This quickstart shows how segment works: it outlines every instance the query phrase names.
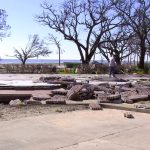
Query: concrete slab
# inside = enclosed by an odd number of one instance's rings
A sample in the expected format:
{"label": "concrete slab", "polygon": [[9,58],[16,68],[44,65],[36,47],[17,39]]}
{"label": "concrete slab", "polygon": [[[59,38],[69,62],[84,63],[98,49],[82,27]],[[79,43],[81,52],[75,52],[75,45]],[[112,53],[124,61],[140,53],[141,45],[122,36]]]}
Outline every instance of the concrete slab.
{"label": "concrete slab", "polygon": [[123,111],[117,110],[106,109],[102,111],[94,111],[88,110],[71,112],[67,113],[55,114],[45,115],[37,117],[33,117],[18,119],[10,121],[4,121],[0,122],[0,150],[42,150],[40,149],[47,150],[83,150],[85,149],[90,150],[124,150],[139,150],[143,149],[145,150],[149,150],[150,138],[150,129],[149,125],[150,121],[150,115],[141,113],[133,113],[135,119],[128,119],[123,117]]}
{"label": "concrete slab", "polygon": [[19,99],[24,100],[31,99],[29,98],[33,95],[45,95],[43,94],[47,95],[50,94],[50,90],[0,90],[0,103],[4,103],[7,104],[12,100]]}
{"label": "concrete slab", "polygon": [[24,79],[25,80],[9,80],[11,81],[7,80],[0,80],[0,90],[6,89],[13,90],[11,89],[15,90],[20,89],[24,90],[28,89],[32,90],[39,89],[37,90],[42,89],[53,89],[57,88],[61,86],[60,84],[53,84],[45,83],[38,81],[36,81],[36,82],[32,80],[28,80]]}
{"label": "concrete slab", "polygon": [[103,108],[116,109],[130,111],[138,112],[145,113],[149,113],[150,115],[150,109],[148,108],[149,109],[137,108],[135,107],[136,103],[134,104],[121,103],[121,104],[106,103],[102,103],[100,104]]}

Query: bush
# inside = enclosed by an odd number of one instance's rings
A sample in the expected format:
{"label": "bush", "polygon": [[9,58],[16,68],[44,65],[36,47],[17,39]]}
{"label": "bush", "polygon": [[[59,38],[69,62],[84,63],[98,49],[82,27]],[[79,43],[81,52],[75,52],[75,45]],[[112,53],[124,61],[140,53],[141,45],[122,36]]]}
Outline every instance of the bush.
{"label": "bush", "polygon": [[95,64],[95,72],[98,74],[107,74],[108,73],[109,69],[108,65],[104,64]]}
{"label": "bush", "polygon": [[23,64],[4,64],[3,66],[4,70],[3,68],[3,73],[57,73],[57,69],[55,65],[49,64],[27,64],[24,66],[21,65]]}
{"label": "bush", "polygon": [[68,74],[72,74],[76,73],[76,69],[81,63],[68,62],[64,62],[65,69],[64,72],[66,74],[70,73]]}
{"label": "bush", "polygon": [[80,64],[82,63],[80,63],[68,62],[64,62],[65,67],[68,68],[75,68]]}
{"label": "bush", "polygon": [[95,65],[91,64],[81,64],[79,65],[78,66],[76,72],[76,73],[81,74],[91,74],[95,73]]}
{"label": "bush", "polygon": [[145,64],[145,68],[143,69],[138,68],[138,66],[136,65],[125,65],[125,68],[127,69],[125,69],[127,73],[131,73],[144,74],[149,74],[150,72],[150,64],[146,63]]}
{"label": "bush", "polygon": [[150,64],[149,63],[145,63],[144,70],[145,75],[146,74],[150,73]]}

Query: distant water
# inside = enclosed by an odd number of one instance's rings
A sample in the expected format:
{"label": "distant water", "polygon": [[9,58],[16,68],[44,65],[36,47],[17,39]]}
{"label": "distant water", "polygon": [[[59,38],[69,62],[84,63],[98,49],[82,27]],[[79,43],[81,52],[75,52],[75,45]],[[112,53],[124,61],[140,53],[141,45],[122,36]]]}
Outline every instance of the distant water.
{"label": "distant water", "polygon": [[[38,64],[44,63],[48,63],[52,64],[59,63],[59,60],[55,59],[28,59],[27,62],[29,64],[36,64],[40,63]],[[0,64],[17,64],[22,63],[17,59],[0,59]],[[63,65],[64,62],[73,62],[78,63],[81,61],[79,60],[62,60],[60,61]]]}

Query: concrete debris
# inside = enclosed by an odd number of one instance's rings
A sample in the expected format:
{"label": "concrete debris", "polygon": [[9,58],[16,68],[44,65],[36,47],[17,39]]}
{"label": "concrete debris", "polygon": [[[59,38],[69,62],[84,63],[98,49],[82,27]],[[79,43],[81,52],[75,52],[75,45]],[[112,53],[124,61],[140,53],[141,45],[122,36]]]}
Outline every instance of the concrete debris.
{"label": "concrete debris", "polygon": [[125,112],[124,115],[124,117],[131,119],[135,118],[134,117],[133,114],[129,112]]}
{"label": "concrete debris", "polygon": [[26,99],[25,104],[34,105],[41,105],[42,104],[41,101],[34,100],[30,99],[32,100],[27,100]]}
{"label": "concrete debris", "polygon": [[134,106],[135,108],[146,109],[150,109],[150,105],[140,104],[135,104]]}
{"label": "concrete debris", "polygon": [[132,95],[128,97],[128,100],[132,100],[134,103],[140,101],[144,100],[148,100],[148,95]]}
{"label": "concrete debris", "polygon": [[50,96],[47,94],[37,93],[39,94],[33,94],[32,96],[33,100],[38,100],[39,101],[46,100],[50,99]]}
{"label": "concrete debris", "polygon": [[51,96],[58,95],[67,95],[68,90],[63,89],[61,88],[62,89],[52,90],[51,91],[51,95],[50,93]]}
{"label": "concrete debris", "polygon": [[10,106],[19,106],[24,104],[21,100],[17,99],[15,100],[11,100],[9,103]]}
{"label": "concrete debris", "polygon": [[[102,103],[113,103],[117,104],[124,103],[132,104],[141,101],[149,101],[150,99],[150,80],[132,80],[128,79],[128,80],[116,78],[112,78],[97,76],[90,76],[74,78],[74,76],[66,76],[52,75],[54,76],[46,77],[41,77],[39,80],[42,82],[57,84],[59,83],[61,86],[54,88],[56,89],[51,89],[46,93],[45,94],[41,92],[36,92],[32,94],[28,94],[16,95],[16,93],[13,95],[8,96],[3,94],[0,98],[3,103],[4,99],[6,101],[11,104],[9,105],[19,105],[19,101],[17,102],[16,103],[15,99],[20,99],[21,101],[25,101],[26,104],[35,104],[35,105],[43,103],[44,104],[66,104],[66,100],[80,101],[93,99],[97,100],[99,104]],[[84,81],[89,81],[87,82],[77,82],[77,80]],[[23,98],[18,96],[24,96]],[[14,97],[12,96],[17,96],[17,97],[12,98]],[[15,100],[13,101],[9,102],[11,101],[9,100]],[[32,97],[31,99],[29,98]],[[29,99],[31,100],[26,100]]]}
{"label": "concrete debris", "polygon": [[102,110],[102,108],[99,104],[95,103],[90,103],[89,106],[90,109],[93,110]]}
{"label": "concrete debris", "polygon": [[64,87],[65,87],[70,84],[73,84],[77,81],[73,78],[68,76],[69,77],[63,77],[55,76],[51,76],[49,77],[42,77],[39,79],[40,81],[45,82],[51,84],[60,84]]}
{"label": "concrete debris", "polygon": [[51,100],[46,100],[46,104],[60,104],[65,105],[66,103],[66,97],[65,96],[61,96],[55,95],[55,96],[50,99]]}
{"label": "concrete debris", "polygon": [[86,84],[82,85],[76,85],[71,88],[68,92],[67,94],[67,98],[70,100],[80,101],[81,100],[89,99],[93,98],[94,94],[94,90],[93,86],[90,86],[89,84]]}
{"label": "concrete debris", "polygon": [[110,94],[112,95],[108,95],[106,98],[111,101],[121,99],[121,95],[119,94]]}

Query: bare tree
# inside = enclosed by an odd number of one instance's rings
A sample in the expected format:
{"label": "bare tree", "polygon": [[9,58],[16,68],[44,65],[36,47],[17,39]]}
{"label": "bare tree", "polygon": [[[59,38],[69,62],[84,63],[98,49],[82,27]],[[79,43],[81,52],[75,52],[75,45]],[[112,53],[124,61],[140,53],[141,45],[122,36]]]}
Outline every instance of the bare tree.
{"label": "bare tree", "polygon": [[129,48],[130,42],[131,37],[132,39],[132,34],[129,34],[121,28],[122,29],[115,29],[115,31],[113,31],[113,33],[110,31],[106,33],[108,34],[105,34],[105,39],[107,39],[107,41],[102,44],[99,45],[100,54],[101,52],[105,58],[109,63],[109,58],[110,54],[114,54],[116,63],[119,65],[121,65],[121,62],[133,52],[133,50]]}
{"label": "bare tree", "polygon": [[[50,28],[51,29],[56,31],[60,33],[64,36],[64,39],[72,42],[76,45],[80,55],[82,63],[85,64],[89,64],[89,63],[93,56],[98,46],[101,41],[104,34],[110,30],[114,29],[116,26],[117,22],[115,13],[112,13],[110,0],[66,0],[61,7],[57,10],[51,5],[46,2],[44,2],[42,6],[43,12],[42,14],[36,17],[37,21]],[[96,34],[97,36],[94,35]]]}
{"label": "bare tree", "polygon": [[150,31],[150,1],[148,0],[112,0],[115,7],[115,9],[118,13],[119,17],[122,22],[122,25],[126,27],[126,30],[128,30],[135,33],[138,41],[139,39],[140,53],[139,68],[144,69],[144,62],[147,49],[146,47],[146,43],[147,37]]}
{"label": "bare tree", "polygon": [[60,40],[56,39],[58,38],[54,36],[55,35],[49,34],[49,40],[53,43],[51,44],[55,44],[58,50],[59,60],[59,65],[60,67],[61,59],[61,54],[65,51],[61,49]]}
{"label": "bare tree", "polygon": [[10,35],[6,32],[10,29],[10,28],[9,24],[8,26],[6,22],[7,15],[5,10],[1,9],[0,10],[0,39],[4,38],[5,37]]}
{"label": "bare tree", "polygon": [[29,58],[33,58],[41,56],[48,56],[51,52],[48,48],[45,42],[43,41],[45,40],[40,40],[39,36],[37,35],[30,35],[29,38],[28,43],[27,43],[25,48],[17,49],[15,47],[14,54],[15,52],[14,56],[19,59],[22,63],[23,67],[25,66],[26,62]]}

